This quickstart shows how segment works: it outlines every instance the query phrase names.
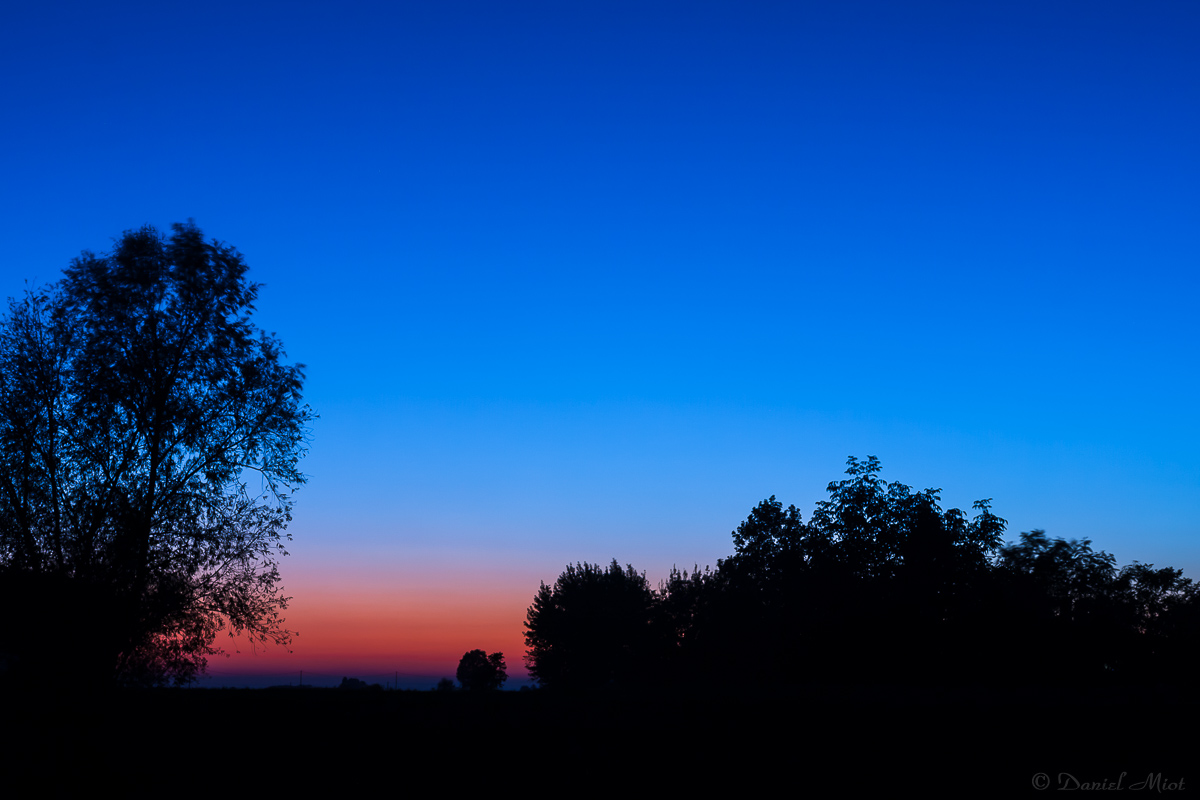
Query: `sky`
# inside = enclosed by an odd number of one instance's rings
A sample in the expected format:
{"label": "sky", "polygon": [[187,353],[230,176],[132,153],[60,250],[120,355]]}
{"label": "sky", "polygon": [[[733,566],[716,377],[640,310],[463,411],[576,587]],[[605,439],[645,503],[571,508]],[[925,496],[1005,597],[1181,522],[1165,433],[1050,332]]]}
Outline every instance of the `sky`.
{"label": "sky", "polygon": [[205,234],[238,247],[262,287],[254,319],[306,367],[305,400],[317,411],[282,571],[295,647],[214,660],[205,685],[338,680],[344,675],[430,687],[470,648],[505,652],[514,687],[524,678],[521,622],[537,588],[575,561],[631,563],[655,584],[674,566],[711,565],[734,550],[729,532],[770,494],[809,515],[851,457],[879,456],[884,479],[941,491],[944,508],[991,498],[1013,541],[1022,530],[1090,540],[1118,558],[1200,573],[1197,269],[1200,264],[1200,7],[1188,2],[555,2],[445,3],[7,3],[0,12],[1,295],[54,281],[81,250],[105,251],[124,230],[194,219]]}

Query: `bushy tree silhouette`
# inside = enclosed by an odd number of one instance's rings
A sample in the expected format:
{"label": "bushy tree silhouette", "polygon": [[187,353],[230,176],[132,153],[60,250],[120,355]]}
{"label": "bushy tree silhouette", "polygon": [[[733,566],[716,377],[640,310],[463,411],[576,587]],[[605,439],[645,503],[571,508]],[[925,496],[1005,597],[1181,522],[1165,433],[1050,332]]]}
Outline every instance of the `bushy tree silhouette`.
{"label": "bushy tree silhouette", "polygon": [[627,565],[623,570],[615,560],[606,568],[586,563],[568,566],[552,587],[542,584],[527,614],[525,625],[526,661],[530,673],[542,686],[557,688],[595,688],[644,680],[654,673],[658,639],[665,628],[655,625],[656,597],[644,575]]}
{"label": "bushy tree silhouette", "polygon": [[1183,676],[1200,651],[1200,588],[1178,570],[1137,563],[1118,569],[1113,555],[1093,549],[1090,539],[1074,540],[1050,539],[1043,530],[1021,533],[1019,541],[1001,548],[995,571],[1005,594],[1009,670],[1027,676],[1054,675],[1088,679],[1157,679]]}
{"label": "bushy tree silhouette", "polygon": [[83,254],[70,265],[61,283],[13,302],[0,330],[0,602],[25,609],[8,623],[25,637],[0,630],[0,647],[9,670],[31,672],[71,664],[71,672],[114,677],[133,683],[186,682],[203,669],[220,630],[247,635],[253,643],[290,641],[280,613],[286,606],[276,566],[291,508],[290,491],[305,481],[297,466],[313,415],[301,402],[302,366],[286,364],[279,340],[257,330],[250,320],[259,286],[246,280],[246,263],[230,246],[207,240],[191,222],[175,225],[168,238],[149,227],[124,234],[108,255]]}
{"label": "bushy tree silhouette", "polygon": [[487,655],[483,649],[470,650],[461,658],[455,676],[465,691],[499,690],[507,680],[506,664],[502,652],[497,652]]}
{"label": "bushy tree silhouette", "polygon": [[938,489],[914,492],[909,486],[881,481],[879,460],[871,456],[864,461],[849,458],[846,479],[828,484],[829,499],[819,502],[811,520],[805,524],[794,505],[786,509],[773,497],[759,504],[733,533],[735,555],[718,563],[716,575],[688,584],[668,583],[668,608],[681,590],[697,602],[689,638],[682,646],[696,651],[684,660],[716,672],[737,672],[755,681],[858,675],[868,672],[876,676],[927,671],[933,661],[945,660],[935,645],[973,625],[971,593],[988,569],[1006,523],[991,513],[989,501],[977,501],[973,520],[957,509],[941,510]]}
{"label": "bushy tree silhouette", "polygon": [[1123,634],[1120,653],[1111,669],[1130,679],[1170,679],[1182,682],[1191,682],[1194,666],[1200,658],[1200,584],[1184,577],[1180,570],[1168,567],[1156,569],[1151,565],[1135,562],[1119,571],[1113,583],[1113,592],[1120,599],[1119,624]]}

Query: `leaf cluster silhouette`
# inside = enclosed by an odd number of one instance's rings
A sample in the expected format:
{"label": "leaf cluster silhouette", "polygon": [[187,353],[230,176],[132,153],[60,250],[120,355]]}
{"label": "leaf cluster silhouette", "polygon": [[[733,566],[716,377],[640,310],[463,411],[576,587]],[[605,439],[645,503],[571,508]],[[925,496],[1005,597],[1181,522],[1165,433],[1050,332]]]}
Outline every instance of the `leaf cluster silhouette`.
{"label": "leaf cluster silhouette", "polygon": [[850,458],[844,480],[832,482],[809,522],[772,496],[758,504],[732,534],[735,552],[712,569],[676,570],[654,590],[632,566],[579,564],[568,567],[552,587],[542,583],[526,616],[525,635],[529,672],[544,688],[585,688],[741,682],[759,686],[818,681],[933,683],[1058,682],[1180,679],[1200,650],[1200,588],[1175,569],[1136,563],[1118,570],[1112,555],[1092,548],[1090,540],[1050,540],[1042,530],[1022,534],[1016,543],[1003,543],[1007,522],[992,512],[989,499],[975,502],[970,518],[958,509],[941,509],[939,489],[918,490],[881,480],[879,460]]}

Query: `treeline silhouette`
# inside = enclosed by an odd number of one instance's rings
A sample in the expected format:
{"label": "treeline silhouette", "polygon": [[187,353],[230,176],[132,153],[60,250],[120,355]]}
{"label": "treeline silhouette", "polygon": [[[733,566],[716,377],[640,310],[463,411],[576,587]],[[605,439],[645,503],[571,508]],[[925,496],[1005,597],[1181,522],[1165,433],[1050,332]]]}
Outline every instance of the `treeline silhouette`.
{"label": "treeline silhouette", "polygon": [[971,519],[958,509],[941,510],[938,489],[919,491],[880,479],[880,460],[849,458],[846,480],[831,483],[808,523],[793,505],[785,509],[773,496],[759,504],[733,533],[735,553],[712,569],[676,570],[656,590],[631,566],[570,565],[552,587],[542,583],[527,614],[525,634],[529,672],[543,687],[569,689],[734,683],[758,687],[816,682],[893,683],[940,685],[1073,684],[1108,682],[1182,681],[1200,650],[1200,588],[1177,569],[1134,563],[1118,570],[1112,555],[1092,548],[1090,540],[1051,539],[1041,530],[1021,534],[1016,543],[1003,544],[1006,521],[992,513],[989,500],[976,501]]}

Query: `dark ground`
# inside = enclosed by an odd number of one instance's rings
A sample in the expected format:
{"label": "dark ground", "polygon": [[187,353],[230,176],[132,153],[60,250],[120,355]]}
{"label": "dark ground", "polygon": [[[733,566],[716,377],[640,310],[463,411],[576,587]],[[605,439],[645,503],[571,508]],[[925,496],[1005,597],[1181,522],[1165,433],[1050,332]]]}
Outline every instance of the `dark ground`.
{"label": "dark ground", "polygon": [[[124,691],[98,695],[9,693],[6,699],[6,777],[53,791],[116,788],[124,795],[199,794],[327,787],[421,791],[467,784],[489,793],[510,786],[518,791],[578,795],[641,792],[657,786],[703,797],[713,789],[830,796],[912,788],[926,796],[1055,795],[1107,782],[1106,795],[1186,794],[1197,786],[1199,692],[1161,687],[955,689],[809,686],[774,693],[682,691],[556,695],[545,691],[469,693],[357,691],[307,688],[251,690],[200,689]],[[1044,791],[1033,786],[1039,772],[1049,781]],[[1157,774],[1162,783],[1137,784]],[[1182,791],[1168,788],[1183,779]]]}

